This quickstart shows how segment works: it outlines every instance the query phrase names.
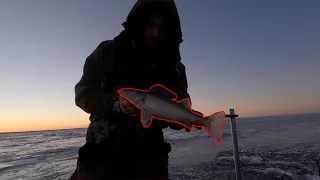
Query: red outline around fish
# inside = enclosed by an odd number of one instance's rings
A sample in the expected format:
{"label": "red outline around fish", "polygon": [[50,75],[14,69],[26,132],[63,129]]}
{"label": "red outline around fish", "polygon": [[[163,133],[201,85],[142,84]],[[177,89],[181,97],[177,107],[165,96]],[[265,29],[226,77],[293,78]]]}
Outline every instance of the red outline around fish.
{"label": "red outline around fish", "polygon": [[[204,116],[201,114],[192,110],[192,104],[189,98],[186,98],[179,101],[177,99],[177,94],[175,93],[171,90],[160,84],[155,84],[147,90],[143,90],[134,88],[121,88],[118,90],[118,94],[122,97],[128,101],[137,108],[141,111],[140,114],[140,120],[144,128],[148,128],[151,125],[154,118],[159,120],[163,120],[169,122],[175,123],[183,126],[189,129],[189,130],[193,130],[195,126],[196,127],[204,129],[206,132],[214,142],[216,145],[220,145],[220,144],[222,141],[222,129],[224,124],[225,118],[226,120],[226,115],[225,111],[219,111],[212,114],[208,116]],[[120,90],[131,90],[144,92],[149,93],[152,88],[156,86],[160,86],[162,87],[171,93],[175,95],[175,98],[170,99],[175,102],[179,103],[183,101],[187,100],[190,105],[190,108],[191,112],[199,116],[204,118],[208,118],[215,115],[215,114],[223,112],[224,114],[224,119],[223,119],[221,124],[220,127],[219,141],[216,141],[211,134],[206,128],[205,126],[197,126],[192,124],[191,128],[190,128],[186,125],[175,120],[171,120],[162,118],[160,118],[153,116],[151,118],[149,125],[147,126],[143,123],[142,118],[143,109],[134,104],[130,99],[121,94]]]}

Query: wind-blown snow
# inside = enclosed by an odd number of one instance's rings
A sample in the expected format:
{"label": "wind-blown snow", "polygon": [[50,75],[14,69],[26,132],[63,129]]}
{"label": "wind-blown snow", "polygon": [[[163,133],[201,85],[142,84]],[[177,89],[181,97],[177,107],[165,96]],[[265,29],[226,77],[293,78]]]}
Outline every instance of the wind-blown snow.
{"label": "wind-blown snow", "polygon": [[[296,180],[314,180],[319,179],[316,158],[317,154],[320,153],[320,114],[306,114],[302,115],[283,116],[256,118],[238,119],[237,124],[241,166],[241,172],[244,179],[252,180],[257,179],[279,179],[284,172]],[[71,130],[46,131],[22,133],[0,134],[0,180],[17,180],[21,179],[34,180],[49,180],[68,179],[75,170],[78,150],[85,142],[86,129],[75,129]],[[171,179],[235,179],[230,126],[227,119],[223,129],[223,143],[219,146],[215,145],[203,130],[194,130],[188,133],[183,131],[165,130],[165,139],[172,144],[172,152],[169,154],[170,158],[170,175]]]}

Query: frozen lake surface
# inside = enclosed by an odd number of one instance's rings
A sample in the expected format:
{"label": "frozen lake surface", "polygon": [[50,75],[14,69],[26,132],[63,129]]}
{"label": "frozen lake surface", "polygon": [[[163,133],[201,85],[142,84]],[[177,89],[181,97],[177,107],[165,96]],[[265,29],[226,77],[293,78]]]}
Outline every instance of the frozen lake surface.
{"label": "frozen lake surface", "polygon": [[[283,173],[287,173],[295,180],[320,180],[316,159],[318,153],[320,153],[320,113],[318,114],[311,114],[238,119],[237,124],[242,176],[244,180],[267,179],[279,179]],[[86,129],[74,129],[70,130],[65,130],[19,133],[0,134],[0,180],[18,180],[22,179],[31,180],[63,180],[68,179],[75,170],[79,147],[83,146],[85,142]],[[188,133],[184,131],[165,130],[165,139],[172,144],[172,152],[169,154],[170,158],[170,175],[171,179],[235,179],[231,137],[229,120],[227,120],[224,126],[223,133],[223,141],[220,146],[216,146],[203,130],[194,130]]]}

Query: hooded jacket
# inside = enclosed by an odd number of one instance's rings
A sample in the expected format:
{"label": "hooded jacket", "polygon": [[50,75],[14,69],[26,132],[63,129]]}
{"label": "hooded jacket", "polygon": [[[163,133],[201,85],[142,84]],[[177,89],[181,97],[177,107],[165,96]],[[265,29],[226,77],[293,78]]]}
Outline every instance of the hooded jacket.
{"label": "hooded jacket", "polygon": [[[145,154],[146,151],[167,156],[171,149],[170,145],[164,142],[162,129],[169,126],[173,129],[183,129],[174,124],[170,124],[164,121],[154,121],[150,128],[144,129],[138,117],[130,117],[123,113],[120,108],[119,97],[117,90],[122,87],[132,87],[146,89],[157,83],[163,84],[177,93],[179,100],[190,96],[187,93],[188,86],[185,71],[185,67],[180,61],[179,45],[182,41],[182,35],[180,27],[180,22],[177,10],[173,0],[138,0],[130,12],[124,24],[125,29],[119,35],[112,40],[103,41],[86,59],[82,77],[75,87],[75,104],[90,115],[90,124],[87,132],[86,141],[107,149],[113,153],[121,154],[125,153],[135,155],[139,152]],[[139,55],[135,50],[135,42],[134,38],[136,29],[143,18],[147,16],[151,7],[157,10],[164,11],[165,15],[170,19],[170,32],[172,37],[170,43],[171,44],[162,58],[153,64],[145,63],[148,61],[140,61]],[[130,148],[130,153],[125,150]]]}

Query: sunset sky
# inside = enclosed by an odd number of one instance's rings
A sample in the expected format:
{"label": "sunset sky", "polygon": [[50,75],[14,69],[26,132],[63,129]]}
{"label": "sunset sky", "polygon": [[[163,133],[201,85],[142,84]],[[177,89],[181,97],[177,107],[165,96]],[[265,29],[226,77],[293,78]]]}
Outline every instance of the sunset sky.
{"label": "sunset sky", "polygon": [[[181,46],[182,62],[186,65],[189,84],[189,91],[193,104],[193,108],[202,112],[207,115],[219,110],[227,110],[233,107],[241,117],[268,115],[305,113],[310,112],[320,112],[320,25],[319,21],[320,13],[320,1],[316,0],[303,1],[299,0],[288,0],[248,1],[176,0],[182,24],[183,37],[184,41]],[[66,1],[62,0],[52,1],[31,0],[26,1],[10,0],[0,2],[0,84],[0,132],[22,131],[66,128],[87,127],[89,115],[74,105],[74,86],[81,77],[85,59],[96,47],[103,40],[112,39],[123,29],[121,25],[135,1],[131,0],[74,0]]]}

